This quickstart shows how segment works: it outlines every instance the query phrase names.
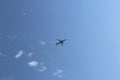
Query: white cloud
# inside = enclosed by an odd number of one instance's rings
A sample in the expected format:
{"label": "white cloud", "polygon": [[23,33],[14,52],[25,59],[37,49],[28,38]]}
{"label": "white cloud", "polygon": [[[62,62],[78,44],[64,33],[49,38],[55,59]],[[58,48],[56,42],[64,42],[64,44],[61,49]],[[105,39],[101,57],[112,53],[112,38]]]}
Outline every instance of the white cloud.
{"label": "white cloud", "polygon": [[34,67],[38,66],[39,63],[36,61],[32,61],[28,62],[28,64],[30,67]]}
{"label": "white cloud", "polygon": [[59,77],[59,78],[63,77],[63,70],[61,69],[56,69],[56,71],[52,74],[55,76]]}
{"label": "white cloud", "polygon": [[18,54],[15,55],[16,60],[17,59],[20,58],[23,54],[24,53],[21,49],[18,53]]}
{"label": "white cloud", "polygon": [[40,43],[41,45],[45,45],[48,44],[44,41],[41,41]]}
{"label": "white cloud", "polygon": [[44,66],[41,66],[41,68],[38,68],[38,71],[43,72],[47,70],[48,69]]}

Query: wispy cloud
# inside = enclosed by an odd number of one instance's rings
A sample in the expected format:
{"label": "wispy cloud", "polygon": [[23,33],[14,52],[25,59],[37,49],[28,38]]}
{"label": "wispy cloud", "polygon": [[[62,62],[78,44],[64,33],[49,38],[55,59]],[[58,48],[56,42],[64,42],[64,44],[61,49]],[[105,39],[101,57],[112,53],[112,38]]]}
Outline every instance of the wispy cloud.
{"label": "wispy cloud", "polygon": [[34,67],[38,66],[39,63],[36,61],[32,61],[28,62],[28,64],[30,67]]}
{"label": "wispy cloud", "polygon": [[53,71],[53,75],[59,77],[59,78],[63,77],[63,70],[61,69],[56,69],[54,73]]}
{"label": "wispy cloud", "polygon": [[19,51],[18,52],[15,56],[16,59],[20,58],[22,56],[24,52],[21,50]]}
{"label": "wispy cloud", "polygon": [[33,54],[31,51],[29,54],[28,52],[28,57],[31,58]]}
{"label": "wispy cloud", "polygon": [[43,72],[47,70],[48,69],[44,66],[40,66],[42,67],[38,68],[38,71]]}
{"label": "wispy cloud", "polygon": [[63,76],[63,74],[61,74],[57,76],[59,77],[57,78],[62,78]]}
{"label": "wispy cloud", "polygon": [[41,41],[40,44],[41,45],[45,45],[48,44],[44,41]]}
{"label": "wispy cloud", "polygon": [[38,71],[43,72],[47,70],[46,66],[43,65],[45,64],[41,61],[40,63],[40,67],[37,69]]}

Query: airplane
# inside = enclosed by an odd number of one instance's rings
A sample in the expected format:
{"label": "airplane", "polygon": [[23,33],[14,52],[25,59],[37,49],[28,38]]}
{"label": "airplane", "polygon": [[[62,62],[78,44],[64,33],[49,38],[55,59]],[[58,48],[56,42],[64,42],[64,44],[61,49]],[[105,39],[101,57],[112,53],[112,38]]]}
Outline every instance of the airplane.
{"label": "airplane", "polygon": [[59,42],[55,44],[57,45],[61,44],[63,46],[65,40],[66,42],[66,39],[63,40],[57,39]]}

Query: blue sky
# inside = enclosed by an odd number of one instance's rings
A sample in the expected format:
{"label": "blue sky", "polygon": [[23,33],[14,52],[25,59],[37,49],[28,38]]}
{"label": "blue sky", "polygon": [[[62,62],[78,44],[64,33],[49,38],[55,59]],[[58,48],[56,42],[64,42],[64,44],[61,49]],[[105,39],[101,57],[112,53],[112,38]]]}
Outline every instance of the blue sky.
{"label": "blue sky", "polygon": [[[0,3],[0,61],[0,80],[58,80],[120,80],[119,74],[120,74],[120,43],[120,14],[119,7],[120,9],[120,1],[118,0],[61,0],[1,0]],[[56,46],[55,44],[58,38],[67,40],[63,46]]]}

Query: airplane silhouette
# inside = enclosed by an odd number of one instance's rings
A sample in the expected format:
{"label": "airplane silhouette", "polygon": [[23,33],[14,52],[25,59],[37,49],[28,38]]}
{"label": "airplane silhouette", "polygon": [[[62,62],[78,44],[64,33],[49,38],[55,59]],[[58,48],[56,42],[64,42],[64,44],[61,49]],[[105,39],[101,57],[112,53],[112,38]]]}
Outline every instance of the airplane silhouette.
{"label": "airplane silhouette", "polygon": [[66,42],[66,39],[63,40],[57,39],[59,42],[55,44],[57,45],[61,44],[63,46],[65,40]]}

